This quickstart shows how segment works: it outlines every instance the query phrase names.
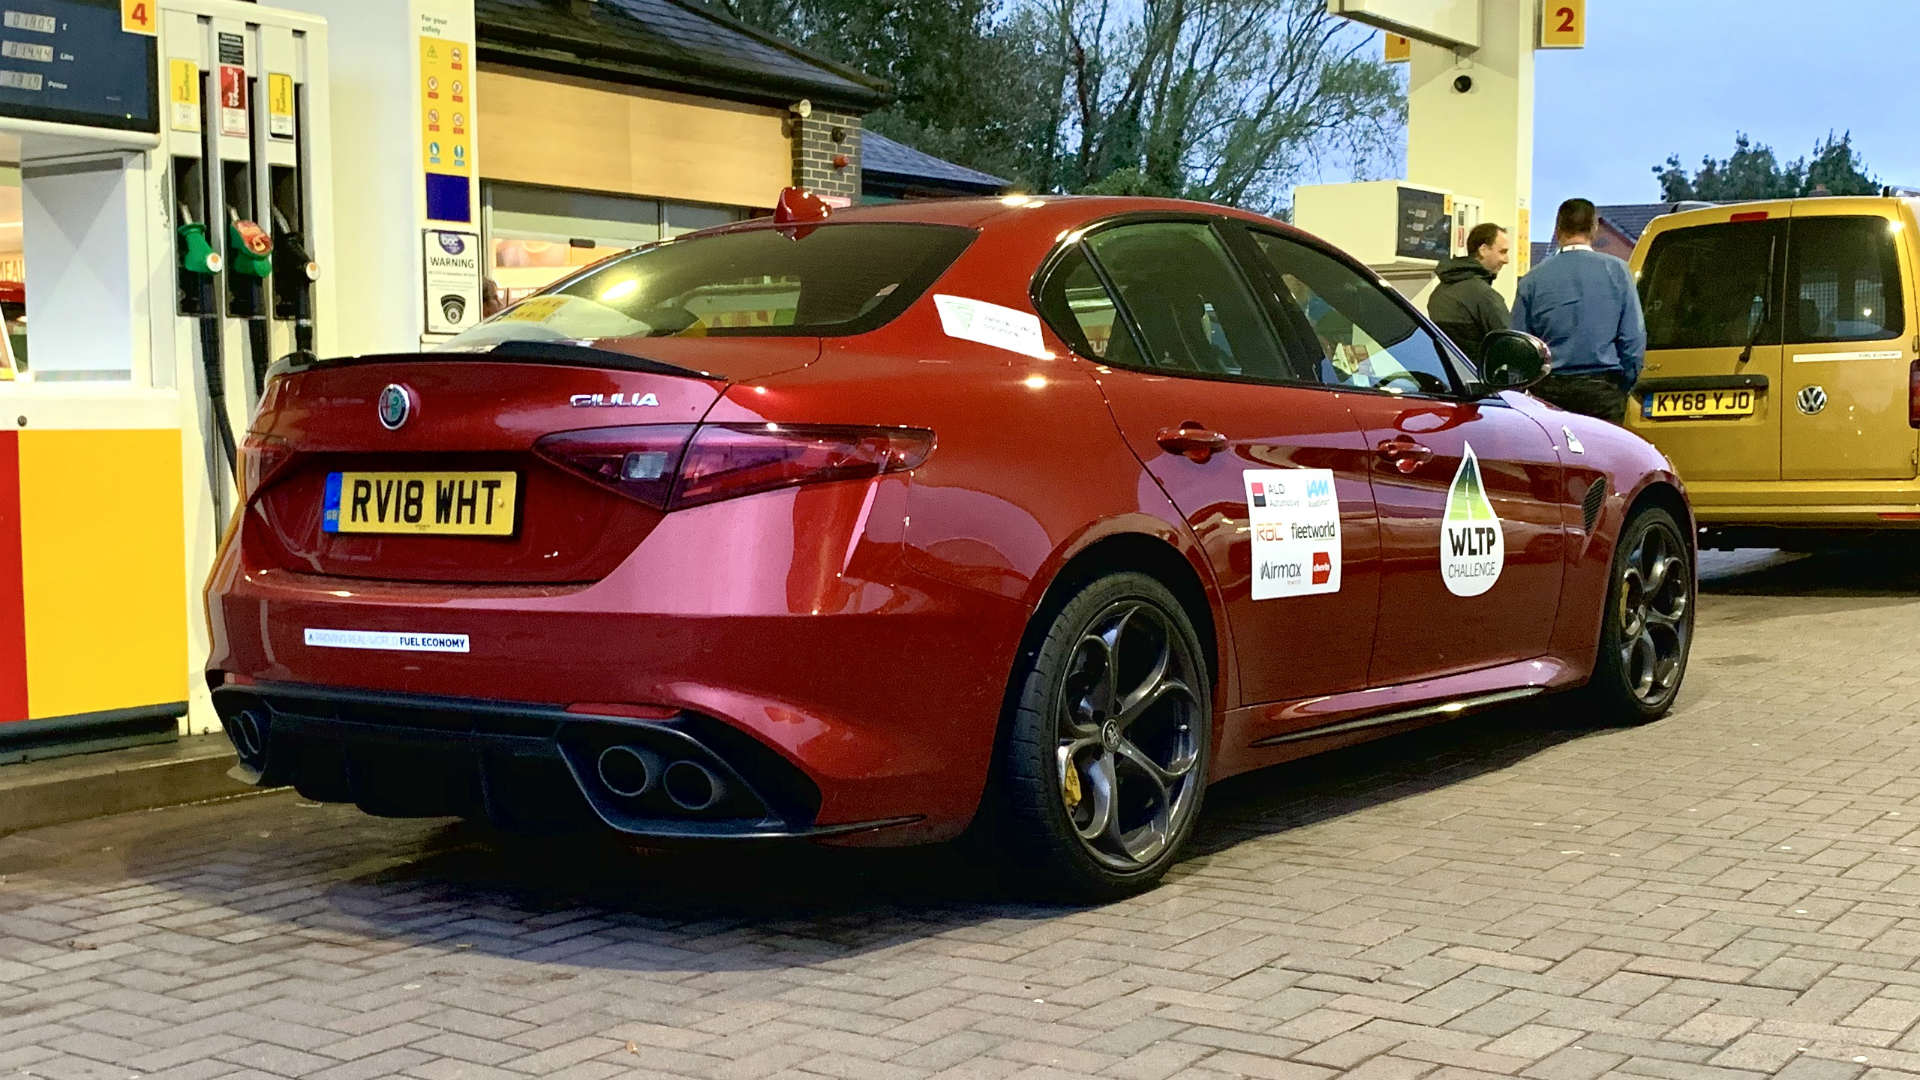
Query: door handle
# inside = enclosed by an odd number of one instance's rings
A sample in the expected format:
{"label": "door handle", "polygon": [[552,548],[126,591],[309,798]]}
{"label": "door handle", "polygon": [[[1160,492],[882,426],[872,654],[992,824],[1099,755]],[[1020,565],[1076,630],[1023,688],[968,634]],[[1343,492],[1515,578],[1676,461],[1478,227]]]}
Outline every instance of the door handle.
{"label": "door handle", "polygon": [[1156,438],[1157,443],[1167,451],[1183,455],[1197,463],[1205,464],[1213,454],[1224,451],[1230,445],[1227,436],[1209,430],[1197,422],[1187,421],[1177,428],[1161,429]]}
{"label": "door handle", "polygon": [[1411,474],[1421,465],[1432,459],[1434,455],[1430,448],[1406,436],[1398,436],[1379,443],[1376,449],[1380,457],[1389,462],[1403,475]]}

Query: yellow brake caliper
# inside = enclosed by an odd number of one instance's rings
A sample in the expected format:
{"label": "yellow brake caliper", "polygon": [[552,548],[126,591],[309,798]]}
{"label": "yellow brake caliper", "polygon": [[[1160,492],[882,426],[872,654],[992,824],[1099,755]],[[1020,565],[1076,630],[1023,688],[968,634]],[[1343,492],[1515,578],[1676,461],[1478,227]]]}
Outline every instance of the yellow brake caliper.
{"label": "yellow brake caliper", "polygon": [[1063,747],[1059,756],[1061,772],[1061,784],[1066,807],[1070,811],[1076,809],[1083,799],[1083,795],[1080,777],[1070,754]]}

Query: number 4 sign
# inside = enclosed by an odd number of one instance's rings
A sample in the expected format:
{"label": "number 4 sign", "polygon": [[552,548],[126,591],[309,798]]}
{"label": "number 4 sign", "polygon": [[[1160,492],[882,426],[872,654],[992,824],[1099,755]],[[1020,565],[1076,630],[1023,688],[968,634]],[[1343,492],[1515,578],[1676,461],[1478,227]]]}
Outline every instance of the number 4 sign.
{"label": "number 4 sign", "polygon": [[1540,47],[1544,49],[1571,49],[1584,47],[1586,34],[1585,0],[1542,0]]}
{"label": "number 4 sign", "polygon": [[153,36],[157,36],[157,0],[121,0],[122,28],[124,32]]}

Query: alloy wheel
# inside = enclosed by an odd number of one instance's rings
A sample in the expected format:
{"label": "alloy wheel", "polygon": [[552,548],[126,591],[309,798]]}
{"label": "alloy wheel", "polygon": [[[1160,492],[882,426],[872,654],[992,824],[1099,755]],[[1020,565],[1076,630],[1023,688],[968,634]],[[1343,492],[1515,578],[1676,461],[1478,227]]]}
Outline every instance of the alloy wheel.
{"label": "alloy wheel", "polygon": [[1692,577],[1682,541],[1663,523],[1655,523],[1643,531],[1623,564],[1619,585],[1621,670],[1632,695],[1645,706],[1659,706],[1674,692],[1682,675],[1692,624]]}
{"label": "alloy wheel", "polygon": [[1061,796],[1071,826],[1084,847],[1099,863],[1123,873],[1153,864],[1182,831],[1197,807],[1202,740],[1195,724],[1204,713],[1196,696],[1198,662],[1165,613],[1145,601],[1127,600],[1110,605],[1093,620],[1072,648],[1058,701],[1056,758]]}

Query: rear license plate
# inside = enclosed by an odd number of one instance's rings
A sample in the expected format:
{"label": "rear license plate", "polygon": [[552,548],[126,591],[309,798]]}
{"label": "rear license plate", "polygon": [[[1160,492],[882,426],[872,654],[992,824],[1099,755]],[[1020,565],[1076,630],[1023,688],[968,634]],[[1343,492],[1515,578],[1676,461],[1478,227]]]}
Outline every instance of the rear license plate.
{"label": "rear license plate", "polygon": [[481,472],[333,472],[327,478],[322,528],[328,533],[374,533],[440,535],[510,536],[515,530],[517,499],[517,473],[504,471]]}
{"label": "rear license plate", "polygon": [[1742,417],[1754,414],[1756,399],[1753,389],[1712,389],[1693,391],[1660,391],[1649,395],[1643,407],[1643,416],[1655,420],[1684,419],[1706,417]]}

